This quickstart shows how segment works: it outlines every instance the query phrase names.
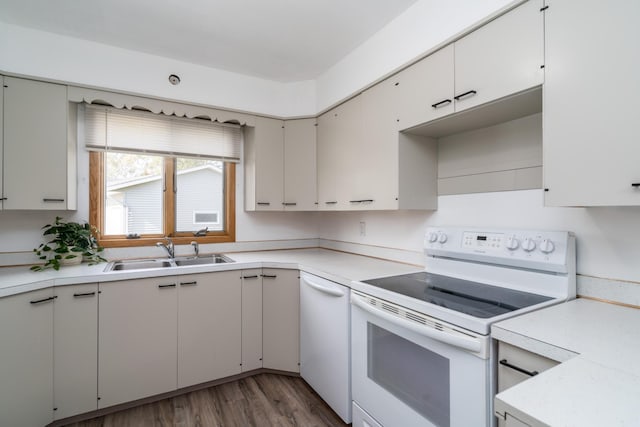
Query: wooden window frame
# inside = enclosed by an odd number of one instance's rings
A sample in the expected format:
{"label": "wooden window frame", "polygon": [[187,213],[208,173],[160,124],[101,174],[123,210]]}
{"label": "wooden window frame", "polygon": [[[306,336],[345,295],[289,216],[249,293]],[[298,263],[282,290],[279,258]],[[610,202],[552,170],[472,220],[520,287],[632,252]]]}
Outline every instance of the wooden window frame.
{"label": "wooden window frame", "polygon": [[[164,191],[163,197],[164,219],[164,228],[166,235],[172,239],[175,244],[188,244],[193,241],[200,243],[216,243],[235,242],[235,228],[236,220],[235,173],[236,169],[234,163],[225,163],[224,172],[224,218],[225,230],[219,231],[209,231],[206,236],[195,236],[190,232],[178,232],[174,231],[175,217],[175,193],[171,191]],[[104,230],[104,193],[105,189],[104,176],[104,152],[90,152],[89,167],[90,182],[89,187],[89,211],[90,223],[100,230]],[[96,237],[101,247],[121,247],[152,246],[159,242],[164,242],[165,234],[152,234],[144,235],[139,238],[129,239],[124,235],[113,235],[105,236],[99,230]],[[174,158],[164,156],[164,173],[166,185],[166,189],[173,189],[175,176]]]}

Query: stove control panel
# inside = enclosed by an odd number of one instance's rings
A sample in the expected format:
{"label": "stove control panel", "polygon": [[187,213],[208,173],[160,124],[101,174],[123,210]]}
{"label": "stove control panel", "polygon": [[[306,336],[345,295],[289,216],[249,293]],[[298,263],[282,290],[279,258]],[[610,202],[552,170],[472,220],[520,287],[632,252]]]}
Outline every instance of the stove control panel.
{"label": "stove control panel", "polygon": [[507,229],[483,229],[452,227],[429,227],[425,235],[424,248],[426,255],[475,261],[559,272],[565,272],[568,256],[575,256],[575,242],[572,234],[568,232],[556,231],[523,230]]}

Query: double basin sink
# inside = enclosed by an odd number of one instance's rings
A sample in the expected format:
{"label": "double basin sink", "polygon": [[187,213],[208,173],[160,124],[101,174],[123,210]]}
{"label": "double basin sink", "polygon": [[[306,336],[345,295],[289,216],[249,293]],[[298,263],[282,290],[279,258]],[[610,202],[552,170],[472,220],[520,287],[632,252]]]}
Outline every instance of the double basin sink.
{"label": "double basin sink", "polygon": [[186,266],[210,265],[234,262],[233,260],[221,254],[214,254],[214,255],[198,257],[178,257],[171,259],[167,258],[134,260],[123,260],[110,262],[106,267],[105,272],[134,270],[164,268]]}

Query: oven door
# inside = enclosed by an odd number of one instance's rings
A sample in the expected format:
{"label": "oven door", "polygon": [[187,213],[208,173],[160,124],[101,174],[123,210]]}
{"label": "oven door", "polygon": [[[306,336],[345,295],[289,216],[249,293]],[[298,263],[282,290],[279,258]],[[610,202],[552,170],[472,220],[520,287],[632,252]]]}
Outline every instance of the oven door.
{"label": "oven door", "polygon": [[352,384],[353,400],[384,427],[402,426],[439,427],[488,427],[492,424],[490,390],[489,337],[467,332],[424,315],[352,290],[351,296],[352,314]]}

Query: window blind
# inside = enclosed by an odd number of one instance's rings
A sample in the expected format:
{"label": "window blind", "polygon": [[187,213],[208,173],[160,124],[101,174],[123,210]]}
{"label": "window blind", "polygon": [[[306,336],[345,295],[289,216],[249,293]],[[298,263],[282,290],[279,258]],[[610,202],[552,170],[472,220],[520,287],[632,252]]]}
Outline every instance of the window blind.
{"label": "window blind", "polygon": [[219,123],[207,120],[183,118],[148,112],[85,104],[85,147],[91,151],[108,151],[131,152],[186,157],[193,157],[213,159],[231,162],[239,162],[241,147],[241,128],[237,125]]}

